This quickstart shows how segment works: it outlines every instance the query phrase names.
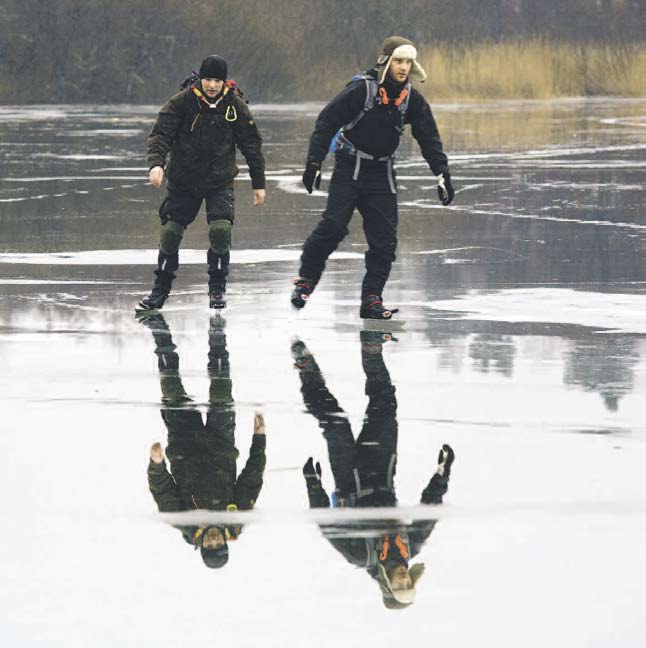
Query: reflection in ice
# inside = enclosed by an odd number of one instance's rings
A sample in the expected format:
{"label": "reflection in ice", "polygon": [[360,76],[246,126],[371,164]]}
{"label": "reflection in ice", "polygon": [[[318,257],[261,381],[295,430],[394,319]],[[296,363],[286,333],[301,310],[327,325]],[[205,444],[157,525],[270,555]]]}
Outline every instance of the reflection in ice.
{"label": "reflection in ice", "polygon": [[[152,444],[147,472],[149,488],[160,512],[177,512],[189,510],[228,511],[249,510],[253,508],[262,488],[265,463],[266,436],[262,415],[256,414],[251,447],[243,470],[237,475],[236,462],[239,455],[235,439],[236,417],[233,399],[224,319],[217,317],[212,318],[209,333],[208,371],[210,376],[209,399],[205,422],[200,411],[191,406],[191,400],[183,386],[179,368],[179,359],[169,326],[160,314],[141,317],[141,323],[150,329],[153,335],[158,363],[163,404],[161,414],[168,433],[168,443],[165,454],[160,443]],[[210,568],[222,568],[229,560],[229,543],[237,540],[242,530],[241,524],[225,524],[215,525],[183,525],[177,527],[186,543],[198,550],[205,565]]]}
{"label": "reflection in ice", "polygon": [[[301,390],[307,411],[316,417],[326,442],[335,487],[330,497],[323,487],[321,465],[310,457],[303,468],[310,508],[380,508],[396,506],[395,477],[397,465],[398,426],[396,391],[382,355],[383,343],[395,340],[390,333],[363,330],[360,334],[362,367],[365,374],[365,393],[369,399],[361,431],[356,440],[346,414],[328,388],[315,358],[300,339],[292,342],[291,351],[301,382]],[[366,520],[320,526],[322,533],[331,544],[350,564],[365,570],[379,585],[385,606],[390,609],[402,609],[414,603],[417,583],[424,572],[424,564],[411,562],[417,555],[435,527],[436,519],[417,520],[409,524],[396,518],[389,520],[383,519],[377,524],[367,516]],[[422,492],[421,504],[440,504],[446,491],[454,456],[452,448],[445,444],[439,454],[437,469]]]}

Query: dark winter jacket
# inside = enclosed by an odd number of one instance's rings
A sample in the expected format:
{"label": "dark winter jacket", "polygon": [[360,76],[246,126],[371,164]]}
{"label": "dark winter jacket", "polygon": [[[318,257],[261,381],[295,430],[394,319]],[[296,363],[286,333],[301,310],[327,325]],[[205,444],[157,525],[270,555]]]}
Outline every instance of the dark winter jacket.
{"label": "dark winter jacket", "polygon": [[[264,160],[261,148],[262,140],[256,124],[245,102],[231,91],[226,94],[216,108],[209,108],[189,87],[173,96],[162,108],[148,138],[147,145],[149,169],[159,165],[165,169],[170,189],[201,191],[229,186],[239,171],[235,161],[236,154],[235,146],[241,151],[248,165],[253,189],[265,189]],[[230,119],[235,113],[236,121],[227,121],[227,108]],[[167,157],[170,153],[170,158],[167,165]]]}
{"label": "dark winter jacket", "polygon": [[[338,130],[349,123],[362,112],[366,96],[366,82],[360,79],[352,81],[323,109],[318,118],[310,141],[307,162],[321,163],[327,155],[332,139]],[[381,157],[393,155],[399,145],[400,133],[397,127],[402,123],[399,109],[391,100],[387,106],[375,101],[375,106],[350,130],[344,131],[344,135],[357,149],[374,156]],[[417,140],[424,158],[435,175],[448,171],[448,160],[443,148],[435,120],[428,102],[416,89],[412,88],[405,116],[404,123],[411,125],[413,137]],[[388,77],[383,85],[392,101],[396,99],[404,86],[394,84]],[[376,70],[372,69],[365,73],[376,78]]]}
{"label": "dark winter jacket", "polygon": [[437,520],[417,520],[410,524],[406,524],[394,520],[390,523],[383,520],[365,520],[342,524],[330,525],[320,525],[322,533],[330,543],[349,563],[368,570],[371,575],[376,578],[376,566],[380,561],[387,569],[399,563],[407,565],[419,552],[435,527]]}
{"label": "dark winter jacket", "polygon": [[[233,446],[221,448],[219,439],[209,439],[208,431],[192,432],[185,428],[182,438],[171,439],[170,431],[167,452],[171,467],[170,474],[164,462],[159,464],[150,460],[148,467],[148,481],[150,490],[161,512],[174,512],[199,509],[214,510],[226,510],[228,505],[235,504],[239,510],[248,510],[253,508],[262,487],[265,464],[266,436],[253,434],[249,457],[243,470],[236,480],[236,464],[237,450]],[[201,418],[199,411],[189,412]]]}

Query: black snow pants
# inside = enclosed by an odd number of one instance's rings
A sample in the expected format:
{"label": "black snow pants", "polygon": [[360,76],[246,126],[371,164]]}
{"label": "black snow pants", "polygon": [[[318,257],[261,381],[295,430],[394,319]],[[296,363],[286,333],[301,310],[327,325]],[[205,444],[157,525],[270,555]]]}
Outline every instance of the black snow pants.
{"label": "black snow pants", "polygon": [[[170,220],[179,225],[185,230],[196,218],[203,202],[206,202],[206,214],[208,225],[217,220],[227,220],[233,224],[234,220],[234,191],[232,187],[227,187],[202,191],[191,191],[179,190],[168,186],[166,195],[159,209],[159,214],[162,226]],[[224,286],[229,272],[230,253],[219,256],[209,247],[207,257],[209,280],[209,286]],[[162,271],[168,273],[172,279],[179,266],[179,252],[169,255],[159,250],[158,265],[155,274],[159,277]]]}
{"label": "black snow pants", "polygon": [[374,506],[392,506],[397,503],[393,481],[396,469],[398,428],[396,415],[397,403],[393,386],[381,352],[374,353],[367,347],[362,350],[362,363],[366,378],[365,392],[369,399],[361,432],[355,441],[349,420],[335,398],[328,389],[322,374],[314,359],[300,370],[301,390],[307,410],[316,417],[327,443],[330,464],[334,478],[337,499],[342,498],[351,505]]}
{"label": "black snow pants", "polygon": [[301,259],[300,277],[318,282],[323,272],[327,259],[345,237],[355,208],[361,213],[368,249],[365,255],[366,272],[362,284],[362,299],[370,294],[381,295],[396,256],[398,212],[397,207],[397,196],[392,190],[396,187],[391,162],[361,159],[357,174],[357,157],[337,152],[335,165],[329,188],[327,205],[320,222],[305,242]]}

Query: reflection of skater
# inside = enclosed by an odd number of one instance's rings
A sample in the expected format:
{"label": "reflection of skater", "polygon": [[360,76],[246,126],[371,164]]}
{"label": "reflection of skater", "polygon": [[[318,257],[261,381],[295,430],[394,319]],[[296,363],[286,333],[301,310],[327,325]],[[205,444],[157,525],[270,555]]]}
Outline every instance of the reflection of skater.
{"label": "reflection of skater", "polygon": [[[297,340],[291,348],[301,378],[301,389],[307,410],[316,417],[325,437],[335,485],[332,501],[334,507],[394,507],[397,503],[394,482],[396,468],[398,427],[396,416],[397,403],[393,386],[382,356],[382,333],[361,331],[362,363],[366,378],[365,390],[369,400],[361,433],[355,441],[348,419],[336,400],[329,391],[316,362],[303,343]],[[334,547],[351,563],[366,570],[380,585],[385,605],[390,608],[403,608],[414,602],[416,583],[423,573],[424,564],[410,565],[410,561],[419,552],[435,526],[436,520],[419,520],[407,525],[397,520],[365,521],[321,526],[323,532]],[[421,494],[422,504],[440,504],[446,491],[454,456],[453,450],[445,444],[439,454],[437,469]],[[321,482],[321,467],[310,458],[303,468],[311,508],[330,507],[330,499]]]}
{"label": "reflection of skater", "polygon": [[244,156],[249,168],[253,191],[253,205],[261,205],[265,198],[264,158],[261,149],[261,137],[245,101],[241,98],[235,84],[227,81],[227,64],[220,56],[209,56],[201,64],[197,81],[169,99],[162,108],[148,138],[149,179],[153,186],[160,187],[165,174],[168,179],[167,192],[159,211],[161,222],[159,252],[154,284],[151,293],[140,302],[139,308],[145,310],[161,308],[168,297],[179,263],[178,252],[186,227],[194,221],[203,201],[206,205],[210,247],[207,256],[208,264],[210,307],[222,308],[226,305],[224,296],[229,268],[229,253],[234,215],[234,198],[233,181],[238,172],[235,160],[236,145]]}
{"label": "reflection of skater", "polygon": [[320,113],[310,142],[303,182],[309,193],[320,186],[321,165],[331,144],[336,156],[326,207],[321,220],[304,244],[299,275],[291,299],[294,308],[302,308],[320,279],[328,257],[349,232],[347,228],[356,207],[361,212],[368,249],[365,256],[366,273],[362,283],[360,318],[389,319],[396,310],[385,309],[382,302],[382,293],[395,258],[397,225],[398,221],[396,186],[393,161],[405,125],[410,124],[423,156],[438,179],[440,199],[444,205],[450,204],[454,196],[447,160],[430,106],[421,94],[411,86],[411,80],[424,81],[427,75],[416,60],[417,52],[411,41],[400,37],[390,37],[385,40],[376,66],[357,76]]}
{"label": "reflection of skater", "polygon": [[[254,419],[254,433],[248,460],[243,470],[237,477],[236,460],[239,454],[235,446],[235,418],[223,321],[214,319],[209,336],[209,369],[210,379],[209,404],[205,424],[200,411],[186,404],[189,399],[184,390],[179,373],[179,359],[168,327],[162,316],[158,314],[144,321],[151,328],[155,341],[164,406],[160,412],[168,431],[168,445],[166,451],[170,467],[168,471],[161,444],[155,443],[151,448],[148,469],[149,488],[161,513],[202,509],[220,511],[248,510],[253,508],[262,487],[265,464],[266,437],[263,416],[257,413]],[[235,540],[240,532],[240,527],[229,525],[212,526],[178,526],[186,542],[201,550],[202,559],[209,568],[222,567],[228,560],[228,541]]]}

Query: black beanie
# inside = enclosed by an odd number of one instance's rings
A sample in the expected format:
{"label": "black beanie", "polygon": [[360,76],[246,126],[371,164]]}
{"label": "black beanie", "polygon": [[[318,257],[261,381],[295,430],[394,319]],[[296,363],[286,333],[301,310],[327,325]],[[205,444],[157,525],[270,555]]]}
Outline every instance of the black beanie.
{"label": "black beanie", "polygon": [[210,568],[222,568],[228,561],[228,554],[229,556],[228,546],[225,544],[215,549],[205,549],[202,545],[201,550],[201,556],[205,565]]}
{"label": "black beanie", "polygon": [[204,59],[201,64],[199,71],[199,76],[201,79],[206,78],[213,78],[223,80],[223,81],[227,79],[227,63],[223,58],[217,55],[211,55]]}

